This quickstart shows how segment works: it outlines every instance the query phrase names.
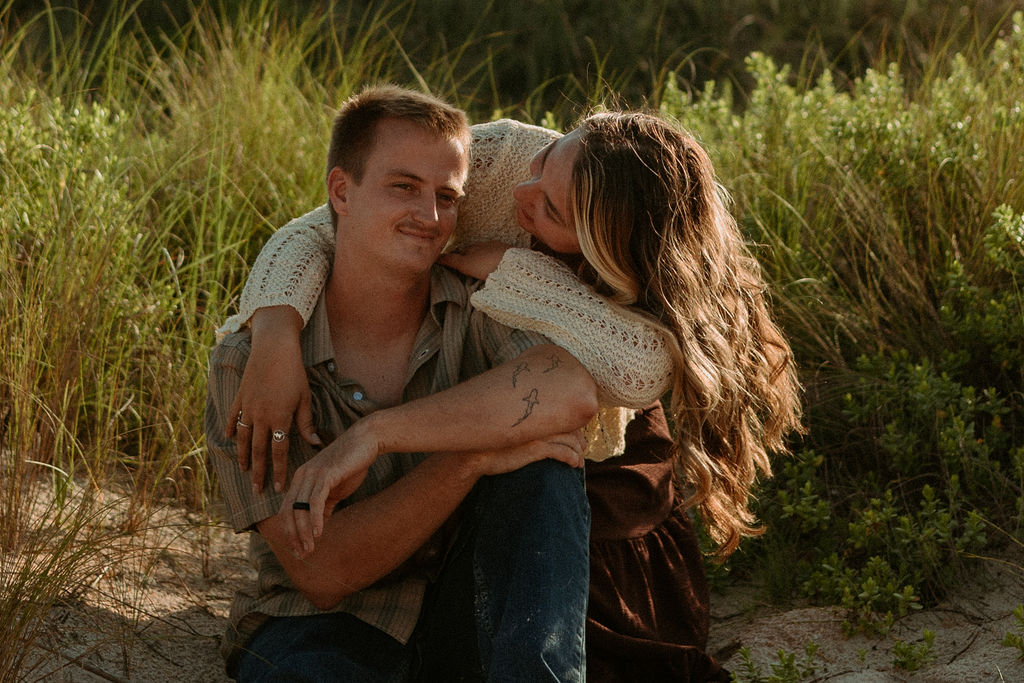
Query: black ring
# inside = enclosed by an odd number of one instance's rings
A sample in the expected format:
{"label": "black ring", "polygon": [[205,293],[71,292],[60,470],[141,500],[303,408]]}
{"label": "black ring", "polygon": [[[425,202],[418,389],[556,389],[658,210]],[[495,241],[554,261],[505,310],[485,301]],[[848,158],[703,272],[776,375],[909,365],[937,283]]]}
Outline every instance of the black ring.
{"label": "black ring", "polygon": [[302,510],[309,511],[311,508],[310,503],[306,502],[301,502],[297,501],[293,502],[292,509],[295,510]]}

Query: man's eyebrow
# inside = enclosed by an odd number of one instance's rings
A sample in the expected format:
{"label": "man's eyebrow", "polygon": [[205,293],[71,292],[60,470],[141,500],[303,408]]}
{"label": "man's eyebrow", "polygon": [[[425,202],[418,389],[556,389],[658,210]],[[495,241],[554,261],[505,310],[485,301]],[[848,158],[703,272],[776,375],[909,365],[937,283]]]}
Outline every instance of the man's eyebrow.
{"label": "man's eyebrow", "polygon": [[[565,222],[559,211],[551,200],[546,191],[543,192],[546,205],[549,211],[558,223],[564,224]],[[540,161],[541,170],[541,174],[543,174],[544,167],[548,156],[556,141],[553,141],[542,150]]]}
{"label": "man's eyebrow", "polygon": [[417,174],[410,170],[399,168],[392,168],[394,169],[389,169],[384,172],[385,177],[393,178],[397,177],[412,180],[419,182],[423,182],[423,178]]}

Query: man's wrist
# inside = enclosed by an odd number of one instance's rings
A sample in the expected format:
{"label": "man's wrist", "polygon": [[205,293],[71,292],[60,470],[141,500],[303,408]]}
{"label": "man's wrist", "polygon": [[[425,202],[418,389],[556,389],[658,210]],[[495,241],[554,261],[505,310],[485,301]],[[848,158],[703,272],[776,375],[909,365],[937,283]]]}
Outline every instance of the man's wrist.
{"label": "man's wrist", "polygon": [[442,451],[431,454],[431,458],[445,461],[450,483],[457,487],[462,486],[468,490],[481,478],[489,473],[489,458],[493,457],[493,453],[485,451],[453,452]]}

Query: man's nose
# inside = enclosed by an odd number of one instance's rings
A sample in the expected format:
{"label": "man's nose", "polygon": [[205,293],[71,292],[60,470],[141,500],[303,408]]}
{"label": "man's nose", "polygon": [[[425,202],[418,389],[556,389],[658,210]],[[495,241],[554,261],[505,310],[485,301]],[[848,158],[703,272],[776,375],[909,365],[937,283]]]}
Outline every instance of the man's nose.
{"label": "man's nose", "polygon": [[437,197],[428,194],[424,194],[417,203],[414,214],[417,220],[422,223],[429,224],[439,222],[439,209]]}

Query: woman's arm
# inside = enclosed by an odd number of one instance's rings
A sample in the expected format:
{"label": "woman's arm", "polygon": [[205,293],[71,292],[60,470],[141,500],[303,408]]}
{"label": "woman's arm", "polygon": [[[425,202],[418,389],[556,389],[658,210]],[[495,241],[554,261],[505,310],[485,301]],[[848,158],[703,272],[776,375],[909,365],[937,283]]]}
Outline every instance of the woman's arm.
{"label": "woman's arm", "polygon": [[309,318],[327,278],[333,258],[335,242],[334,230],[329,210],[326,204],[291,221],[273,233],[260,252],[248,277],[241,296],[238,313],[230,317],[217,332],[221,335],[236,331],[248,323],[258,309],[275,306],[289,306],[297,311],[305,325]]}
{"label": "woman's arm", "polygon": [[670,387],[673,364],[668,337],[657,324],[626,308],[612,304],[579,280],[568,267],[550,256],[524,249],[508,249],[482,289],[471,297],[473,305],[501,323],[520,329],[540,332],[571,353],[584,365],[599,386],[601,404],[641,409],[659,399]]}
{"label": "woman's arm", "polygon": [[239,313],[228,320],[219,333],[231,332],[248,323],[252,330],[252,351],[225,427],[226,436],[236,439],[239,465],[244,471],[250,468],[254,491],[262,490],[267,466],[267,452],[272,453],[275,490],[282,491],[286,477],[287,440],[274,441],[271,435],[278,430],[289,433],[294,419],[299,434],[309,443],[320,445],[310,414],[310,392],[299,350],[299,333],[311,314],[328,275],[334,248],[334,231],[328,208],[324,205],[290,222],[274,233],[259,254],[243,290]]}

